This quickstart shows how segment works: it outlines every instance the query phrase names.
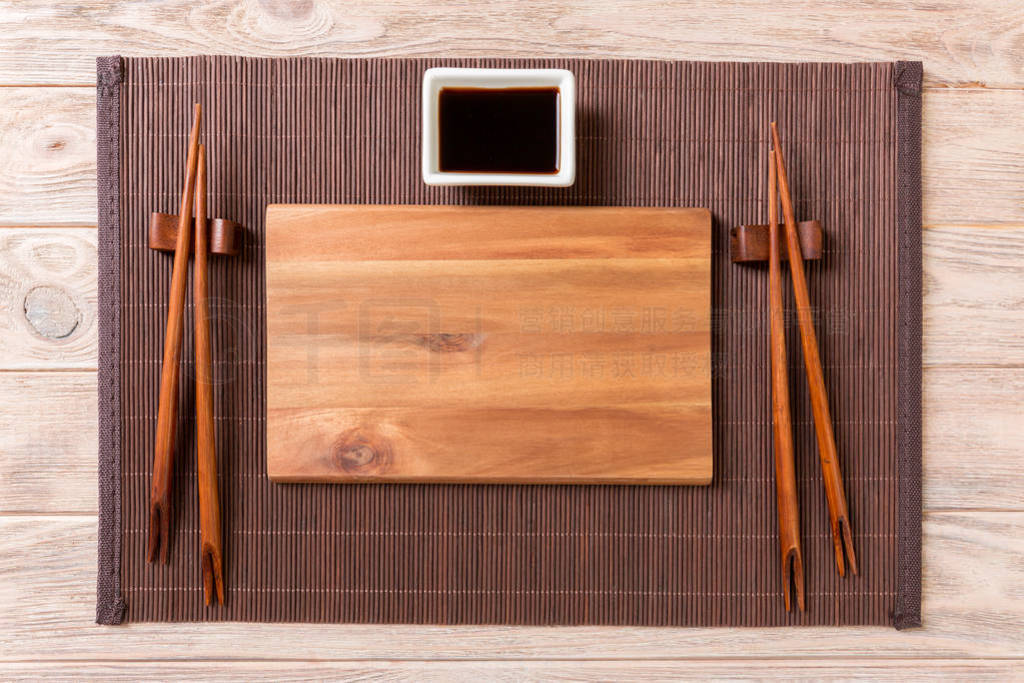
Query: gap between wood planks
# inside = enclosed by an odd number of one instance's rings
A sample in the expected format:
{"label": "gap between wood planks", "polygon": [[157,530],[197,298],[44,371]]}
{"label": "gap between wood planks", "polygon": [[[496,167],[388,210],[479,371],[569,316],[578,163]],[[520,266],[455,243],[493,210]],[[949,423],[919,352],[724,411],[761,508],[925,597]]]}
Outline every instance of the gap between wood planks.
{"label": "gap between wood planks", "polygon": [[[1024,85],[1017,87],[988,87],[983,84],[969,82],[967,83],[933,84],[925,85],[922,89],[926,93],[957,91],[973,91],[996,92],[1000,91],[1017,92],[1024,89]],[[91,89],[96,87],[96,82],[84,83],[15,83],[0,83],[0,88],[87,88]],[[338,59],[362,59],[358,56],[339,56]],[[401,56],[396,55],[391,58],[401,59]],[[672,61],[694,61],[692,60],[668,60]]]}

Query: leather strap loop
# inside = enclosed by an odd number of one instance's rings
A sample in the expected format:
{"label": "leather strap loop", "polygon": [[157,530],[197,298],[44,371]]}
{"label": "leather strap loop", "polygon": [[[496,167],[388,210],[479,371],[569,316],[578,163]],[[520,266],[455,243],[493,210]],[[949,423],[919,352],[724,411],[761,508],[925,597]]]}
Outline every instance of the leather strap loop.
{"label": "leather strap loop", "polygon": [[[743,225],[733,228],[730,233],[730,249],[732,263],[767,262],[769,254],[769,235],[768,224],[760,225]],[[804,260],[819,260],[822,256],[823,229],[819,221],[815,220],[800,221],[797,226],[801,249],[801,254]],[[783,242],[780,246],[780,254],[783,260],[788,259],[788,251]],[[780,227],[779,235],[784,235],[784,230]]]}
{"label": "leather strap loop", "polygon": [[[212,254],[231,256],[237,255],[241,245],[243,227],[237,222],[216,218],[209,221],[210,229],[209,247]],[[151,249],[174,253],[176,244],[178,215],[153,212],[150,217],[149,232],[149,245]]]}

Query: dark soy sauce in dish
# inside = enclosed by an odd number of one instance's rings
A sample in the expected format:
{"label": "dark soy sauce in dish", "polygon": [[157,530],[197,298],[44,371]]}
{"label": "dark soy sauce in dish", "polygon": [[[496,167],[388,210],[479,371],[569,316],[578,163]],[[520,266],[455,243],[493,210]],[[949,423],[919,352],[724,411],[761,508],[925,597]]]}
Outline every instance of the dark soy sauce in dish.
{"label": "dark soy sauce in dish", "polygon": [[507,88],[446,88],[441,89],[439,96],[439,169],[444,172],[551,174],[559,172],[559,89],[555,87]]}

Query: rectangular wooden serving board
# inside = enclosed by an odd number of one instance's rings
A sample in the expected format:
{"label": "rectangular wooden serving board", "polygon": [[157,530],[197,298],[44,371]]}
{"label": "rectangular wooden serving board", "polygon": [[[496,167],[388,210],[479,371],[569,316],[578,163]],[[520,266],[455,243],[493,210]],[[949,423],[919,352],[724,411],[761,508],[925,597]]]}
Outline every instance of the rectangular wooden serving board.
{"label": "rectangular wooden serving board", "polygon": [[266,211],[268,476],[278,482],[421,482],[707,484],[712,474],[710,307],[710,214],[700,208],[273,205]]}

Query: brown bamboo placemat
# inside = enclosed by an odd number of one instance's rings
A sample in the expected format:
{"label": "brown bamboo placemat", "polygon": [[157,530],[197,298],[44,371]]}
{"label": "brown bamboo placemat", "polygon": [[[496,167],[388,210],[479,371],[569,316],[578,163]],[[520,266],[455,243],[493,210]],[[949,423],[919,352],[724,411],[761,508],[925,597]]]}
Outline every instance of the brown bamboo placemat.
{"label": "brown bamboo placemat", "polygon": [[[389,59],[113,58],[98,60],[98,132],[100,257],[100,526],[97,618],[98,622],[207,620],[424,623],[705,625],[866,624],[916,625],[920,619],[920,257],[920,64],[797,64],[485,59]],[[273,485],[265,478],[265,335],[262,233],[267,203],[457,203],[704,206],[713,212],[714,483],[710,487],[393,485]],[[187,318],[170,565],[148,566],[144,559],[148,495],[171,258],[146,248],[146,225],[150,211],[176,212],[192,101],[204,104],[203,138],[210,151],[211,214],[242,222],[249,231],[240,257],[212,260],[217,433],[226,545],[227,606],[205,609],[197,560],[198,516],[194,466],[191,320]],[[771,451],[765,269],[729,263],[729,227],[765,220],[767,121],[780,120],[799,218],[821,219],[827,233],[824,258],[807,266],[862,576],[840,580],[831,559],[826,509],[794,319],[789,321],[790,367],[808,601],[806,614],[786,614],[781,603]],[[436,65],[564,67],[575,72],[578,84],[578,180],[571,189],[429,188],[419,176],[419,90],[422,71]]]}

